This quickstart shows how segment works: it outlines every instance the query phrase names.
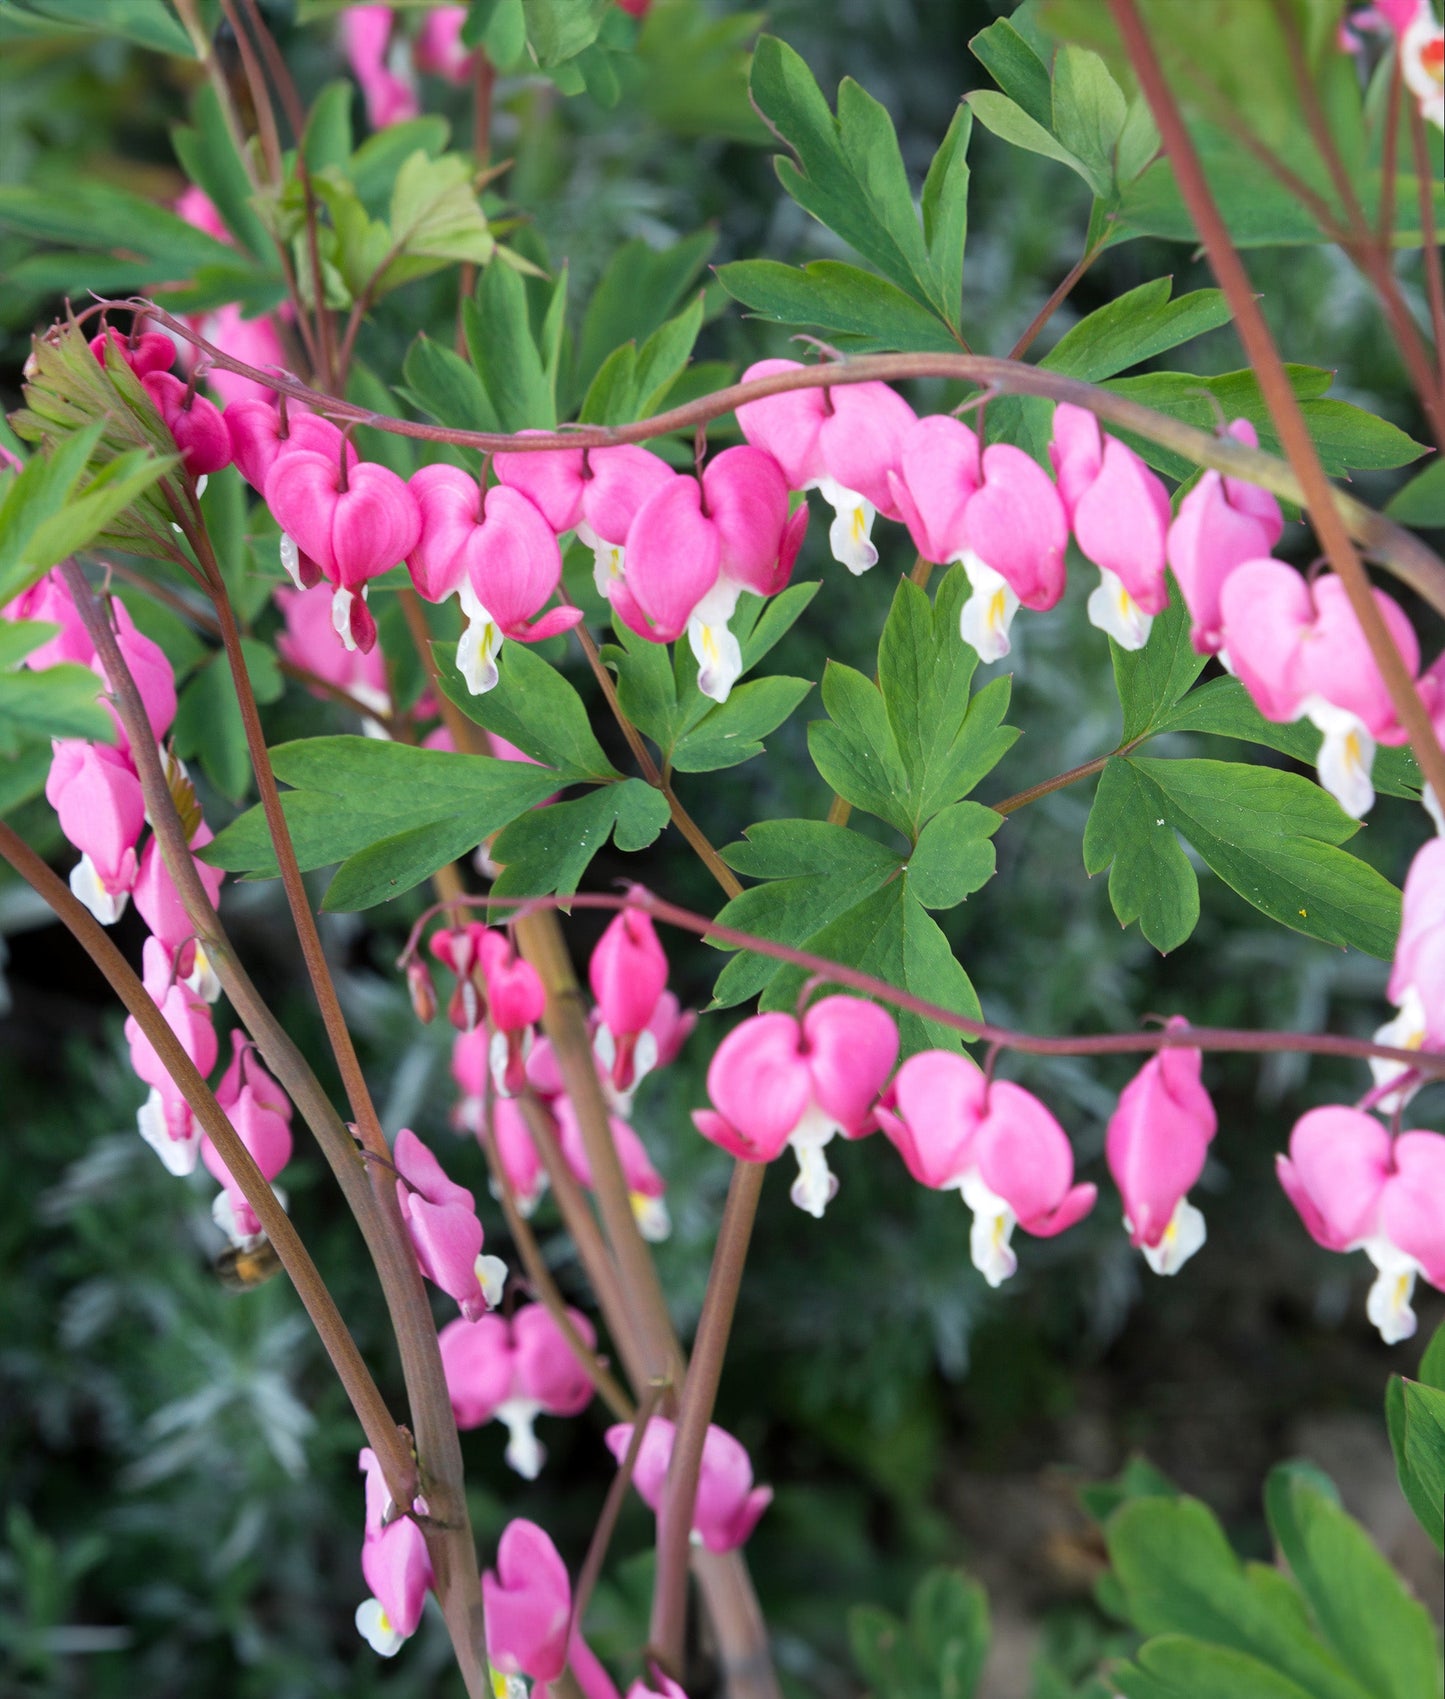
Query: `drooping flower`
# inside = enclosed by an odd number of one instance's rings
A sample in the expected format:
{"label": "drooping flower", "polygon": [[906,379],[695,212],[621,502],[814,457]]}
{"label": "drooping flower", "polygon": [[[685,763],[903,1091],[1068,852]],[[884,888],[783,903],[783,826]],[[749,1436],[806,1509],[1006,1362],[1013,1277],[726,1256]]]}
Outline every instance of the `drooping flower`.
{"label": "drooping flower", "polygon": [[[202,1134],[185,1097],[133,1015],[124,1024],[133,1069],[152,1090],[137,1114],[138,1130],[173,1175],[187,1175],[195,1169]],[[217,1056],[217,1043],[209,1005],[174,975],[170,955],[158,939],[148,938],[143,948],[144,986],[189,1058],[203,1076],[212,1072]]]}
{"label": "drooping flower", "polygon": [[[216,1090],[217,1101],[266,1179],[272,1181],[290,1160],[293,1144],[290,1128],[291,1105],[284,1092],[261,1064],[249,1039],[238,1029],[232,1029],[233,1058]],[[223,1187],[213,1206],[213,1217],[235,1246],[249,1250],[264,1236],[260,1222],[226,1164],[208,1138],[203,1138],[200,1157],[208,1170]]]}
{"label": "drooping flower", "polygon": [[[574,525],[578,540],[594,552],[594,583],[600,596],[610,600],[615,588],[625,582],[627,538],[636,515],[652,496],[670,485],[678,475],[660,457],[636,445],[620,445],[616,447],[583,451],[576,473],[580,484]],[[552,497],[554,504],[562,501],[559,490]],[[569,475],[566,469],[558,468],[563,478]]]}
{"label": "drooping flower", "polygon": [[1313,1238],[1326,1249],[1339,1252],[1364,1251],[1378,1272],[1367,1299],[1367,1315],[1388,1345],[1412,1337],[1418,1324],[1410,1304],[1417,1276],[1445,1291],[1445,1137],[1435,1132],[1407,1131],[1393,1138],[1378,1120],[1362,1111],[1341,1106],[1316,1109],[1302,1117],[1291,1133],[1289,1154],[1276,1159],[1280,1181]]}
{"label": "drooping flower", "polygon": [[[457,1426],[465,1431],[495,1420],[505,1427],[509,1435],[505,1455],[508,1465],[529,1481],[537,1478],[547,1454],[535,1435],[534,1424],[539,1415],[571,1416],[579,1414],[591,1400],[593,1388],[557,1322],[544,1305],[534,1304],[520,1308],[509,1320],[499,1315],[485,1315],[475,1322],[458,1319],[442,1329],[439,1338],[448,1390]],[[595,1334],[588,1319],[570,1308],[566,1315],[587,1348],[595,1347]]]}
{"label": "drooping flower", "polygon": [[967,546],[961,560],[973,591],[960,613],[960,634],[986,663],[1001,659],[1010,652],[1009,628],[1020,605],[1042,612],[1057,604],[1065,586],[1068,527],[1064,507],[1052,479],[1027,454],[1009,444],[992,444],[981,456],[982,482],[968,502],[964,517]]}
{"label": "drooping flower", "polygon": [[1058,480],[1058,491],[1080,550],[1100,568],[1101,583],[1088,599],[1088,620],[1129,651],[1144,647],[1154,618],[1166,607],[1165,544],[1171,518],[1169,497],[1162,482],[1132,449],[1102,432],[1095,414],[1067,403],[1056,405],[1050,455]]}
{"label": "drooping flower", "polygon": [[418,69],[459,85],[465,84],[472,74],[476,55],[462,43],[461,32],[467,20],[468,8],[462,5],[433,5],[424,18],[414,44],[414,61]]}
{"label": "drooping flower", "polygon": [[628,1089],[639,1075],[655,1064],[655,1048],[648,1047],[647,1032],[667,982],[668,962],[649,916],[639,908],[629,907],[620,911],[605,929],[589,960],[588,978],[602,1020],[593,1045],[619,1091]]}
{"label": "drooping flower", "polygon": [[783,1012],[761,1014],[745,1020],[723,1040],[708,1070],[708,1090],[714,1109],[694,1111],[694,1123],[704,1136],[741,1160],[771,1162],[791,1144],[800,1170],[790,1194],[795,1204],[819,1219],[839,1184],[827,1165],[823,1149],[836,1134],[857,1139],[872,1129],[872,1110],[897,1057],[898,1035],[894,1019],[878,1006],[844,994],[814,1002],[800,1021]]}
{"label": "drooping flower", "polygon": [[128,757],[107,746],[72,740],[56,740],[44,794],[57,814],[65,837],[82,855],[69,877],[70,889],[103,925],[113,924],[123,912],[140,871],[136,848],[145,824],[145,806],[139,780]]}
{"label": "drooping flower", "polygon": [[805,502],[790,517],[788,486],[776,461],[762,451],[745,445],[728,449],[711,459],[702,473],[703,504],[719,538],[718,578],[694,606],[686,622],[689,642],[698,664],[698,690],[718,702],[725,702],[742,668],[741,647],[728,626],[743,590],[765,598],[777,594],[787,583],[807,528],[808,510]]}
{"label": "drooping flower", "polygon": [[141,381],[148,375],[169,371],[176,358],[176,346],[170,337],[159,331],[133,332],[127,339],[111,326],[89,341],[89,349],[103,367],[109,355],[118,355]]}
{"label": "drooping flower", "polygon": [[[1435,1049],[1445,1042],[1445,837],[1428,841],[1413,859],[1403,887],[1402,922],[1386,992],[1397,1014],[1374,1033],[1374,1042],[1404,1049]],[[1387,1113],[1404,1107],[1421,1083],[1403,1080],[1411,1071],[1407,1063],[1372,1056],[1370,1064],[1377,1088],[1402,1079],[1399,1090],[1380,1097],[1376,1106]]]}
{"label": "drooping flower", "polygon": [[476,1321],[499,1302],[507,1270],[499,1258],[482,1254],[483,1232],[471,1191],[448,1178],[433,1153],[409,1128],[399,1131],[393,1147],[399,1205],[423,1274],[456,1301],[467,1321]]}
{"label": "drooping flower", "polygon": [[[286,626],[276,637],[276,647],[282,659],[341,689],[374,715],[390,715],[392,704],[388,689],[384,656],[378,647],[366,652],[348,649],[336,642],[329,598],[319,590],[299,591],[283,586],[274,592]],[[383,731],[377,720],[367,717],[362,722],[367,735],[378,735]],[[324,693],[308,685],[312,695],[325,701]]]}
{"label": "drooping flower", "polygon": [[[131,894],[136,908],[157,942],[165,949],[172,972],[207,1002],[214,1002],[221,992],[218,979],[168,869],[158,839],[152,834],[141,853],[138,874]],[[224,873],[197,860],[194,868],[213,906],[217,900]],[[198,822],[190,838],[192,853],[211,841],[212,834],[203,821]]]}
{"label": "drooping flower", "polygon": [[419,594],[434,602],[456,593],[468,622],[457,649],[457,666],[475,695],[493,689],[499,677],[495,658],[504,638],[536,643],[573,627],[582,617],[581,610],[567,606],[541,611],[561,582],[561,557],[555,536],[543,515],[524,495],[504,484],[485,492],[474,478],[455,466],[431,465],[416,473],[411,482],[422,522],[415,547],[408,552],[408,565]]}
{"label": "drooping flower", "polygon": [[890,493],[920,554],[935,565],[962,561],[967,548],[966,509],[982,480],[979,440],[972,430],[950,414],[920,417],[905,433],[900,446],[898,471],[889,473]]}
{"label": "drooping flower", "polygon": [[344,645],[369,650],[376,641],[375,622],[366,606],[367,581],[403,561],[414,548],[422,526],[416,499],[401,478],[384,466],[362,460],[348,469],[343,460],[303,448],[280,454],[265,479],[264,498],[284,533],[316,564],[333,588],[333,624]]}
{"label": "drooping flower", "polygon": [[498,1093],[515,1097],[526,1084],[525,1059],[534,1035],[534,1026],[541,1018],[546,1006],[546,990],[535,966],[518,954],[509,933],[488,928],[481,941],[481,969],[486,981],[489,1019],[494,1029],[491,1051],[492,1070]]}
{"label": "drooping flower", "polygon": [[537,1524],[518,1517],[507,1524],[498,1542],[496,1568],[483,1573],[482,1584],[488,1658],[494,1669],[507,1677],[525,1676],[537,1682],[555,1682],[567,1664],[572,1592],[566,1567],[549,1536]]}
{"label": "drooping flower", "polygon": [[[710,1551],[719,1553],[733,1550],[746,1542],[774,1495],[771,1487],[754,1487],[751,1461],[745,1447],[732,1435],[716,1425],[709,1425],[705,1438],[693,1512],[692,1537]],[[661,1512],[676,1435],[675,1423],[656,1415],[650,1419],[638,1450],[632,1479],[640,1497],[656,1515]],[[609,1428],[604,1439],[620,1465],[627,1452],[633,1435],[633,1424],[623,1423]]]}
{"label": "drooping flower", "polygon": [[160,414],[180,450],[186,470],[195,479],[223,469],[232,461],[231,441],[221,410],[213,403],[196,393],[194,388],[168,372],[153,372],[142,379],[142,386]]}
{"label": "drooping flower", "polygon": [[[665,1201],[666,1183],[653,1164],[644,1144],[630,1124],[616,1115],[610,1115],[608,1126],[629,1193],[629,1200],[642,1237],[650,1242],[662,1242],[669,1237],[672,1225]],[[577,1181],[591,1191],[596,1185],[579,1118],[569,1097],[561,1097],[553,1104],[562,1154]]]}
{"label": "drooping flower", "polygon": [[[1198,1049],[1169,1047],[1156,1053],[1125,1088],[1107,1129],[1107,1162],[1125,1203],[1125,1228],[1155,1273],[1174,1274],[1206,1241],[1204,1216],[1186,1198],[1201,1172],[1218,1124],[1210,1097],[1201,1082],[1202,1054]],[[1182,1030],[1188,1024],[1176,1016],[1167,1027]]]}
{"label": "drooping flower", "polygon": [[629,525],[624,545],[625,569],[621,578],[610,581],[609,594],[614,609],[629,628],[652,642],[673,642],[687,627],[694,611],[717,583],[721,546],[718,529],[705,510],[703,489],[696,479],[676,474],[644,500]]}
{"label": "drooping flower", "polygon": [[233,462],[247,482],[260,493],[264,493],[266,478],[282,453],[303,449],[322,454],[338,462],[344,457],[350,471],[358,462],[357,452],[335,424],[317,414],[299,410],[293,403],[284,418],[276,405],[266,398],[235,400],[226,407],[223,415],[230,439]]}
{"label": "drooping flower", "polygon": [[440,928],[430,936],[429,947],[434,957],[451,970],[457,979],[457,986],[448,1004],[448,1018],[458,1031],[467,1032],[478,1026],[487,1014],[487,983],[483,963],[482,942],[489,929],[481,922],[467,922],[448,928]]}
{"label": "drooping flower", "polygon": [[[1389,692],[1340,579],[1326,573],[1310,584],[1294,569],[1271,559],[1244,563],[1229,576],[1220,595],[1224,634],[1231,664],[1262,714],[1275,722],[1307,718],[1324,734],[1316,765],[1321,783],[1354,818],[1363,818],[1375,800],[1370,776],[1376,744],[1400,745],[1408,736],[1396,717]],[[1418,642],[1409,619],[1391,597],[1375,589],[1375,603],[1411,677],[1419,670]]]}
{"label": "drooping flower", "polygon": [[1017,1271],[1017,1259],[1010,1242],[1015,1226],[1042,1238],[1061,1233],[1088,1213],[1097,1195],[1093,1184],[1073,1185],[1073,1157],[1066,1134],[1043,1104],[1029,1092],[1007,1081],[989,1081],[974,1064],[951,1052],[933,1051],[916,1054],[901,1068],[878,1119],[886,1135],[898,1147],[915,1179],[938,1190],[957,1190],[973,1214],[970,1242],[972,1261],[993,1288]]}
{"label": "drooping flower", "polygon": [[389,4],[353,4],[341,15],[342,42],[349,64],[364,94],[369,125],[376,131],[417,116],[420,108],[403,37],[393,43],[394,12]]}
{"label": "drooping flower", "polygon": [[359,1453],[359,1466],[365,1475],[367,1512],[361,1556],[362,1573],[373,1594],[356,1609],[355,1622],[359,1633],[380,1656],[391,1657],[418,1628],[427,1595],[435,1581],[422,1530],[409,1517],[395,1514],[376,1456],[368,1447]]}

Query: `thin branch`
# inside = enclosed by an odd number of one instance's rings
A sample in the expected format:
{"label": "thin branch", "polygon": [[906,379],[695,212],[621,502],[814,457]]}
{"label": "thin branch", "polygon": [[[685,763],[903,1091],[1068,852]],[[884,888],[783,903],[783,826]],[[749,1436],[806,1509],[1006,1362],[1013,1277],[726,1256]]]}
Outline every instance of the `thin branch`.
{"label": "thin branch", "polygon": [[706,1437],[715,1402],[758,1204],[766,1174],[766,1164],[737,1161],[734,1165],[686,1378],[683,1384],[672,1453],[658,1519],[656,1576],[650,1630],[650,1654],[679,1680],[682,1676],[686,1634],[687,1578],[692,1522]]}
{"label": "thin branch", "polygon": [[1107,234],[1089,247],[1056,287],[1011,349],[1008,356],[1009,360],[1021,360],[1024,354],[1092,265],[1107,244]]}
{"label": "thin branch", "polygon": [[[581,426],[523,436],[458,430],[380,414],[318,391],[280,373],[263,371],[222,353],[189,326],[143,296],[104,305],[148,312],[181,339],[201,348],[222,369],[237,372],[313,407],[324,415],[412,438],[489,452],[535,452],[640,442],[696,426],[735,410],[739,404],[806,388],[823,388],[868,381],[900,381],[929,377],[953,379],[1012,394],[1036,396],[1086,407],[1107,423],[1157,443],[1195,464],[1249,481],[1300,507],[1309,505],[1302,482],[1288,462],[1183,423],[1115,393],[1026,363],[976,355],[916,354],[862,356],[752,379],[625,426]],[[1331,489],[1329,504],[1369,555],[1445,614],[1445,562],[1417,536],[1338,489]]]}
{"label": "thin branch", "polygon": [[588,1604],[601,1573],[613,1534],[634,1475],[637,1459],[646,1430],[664,1390],[659,1384],[645,1388],[641,1402],[633,1414],[622,1419],[632,1422],[632,1433],[624,1456],[607,1493],[574,1589],[571,1619],[568,1641],[581,1632]]}

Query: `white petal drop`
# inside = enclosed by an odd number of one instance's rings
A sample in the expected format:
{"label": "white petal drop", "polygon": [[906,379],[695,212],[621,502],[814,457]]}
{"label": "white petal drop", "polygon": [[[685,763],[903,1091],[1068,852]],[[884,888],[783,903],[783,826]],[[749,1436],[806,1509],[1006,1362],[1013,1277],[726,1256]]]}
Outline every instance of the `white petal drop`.
{"label": "white petal drop", "polygon": [[1319,782],[1354,819],[1362,819],[1373,805],[1375,794],[1371,779],[1376,743],[1359,717],[1328,702],[1317,694],[1305,699],[1300,708],[1300,717],[1308,718],[1324,735],[1316,763]]}
{"label": "white petal drop", "polygon": [[111,893],[103,884],[88,854],[84,854],[71,872],[68,880],[71,891],[101,925],[113,925],[123,915],[128,903],[128,892]]}
{"label": "white petal drop", "polygon": [[878,552],[870,537],[877,510],[858,493],[848,489],[827,476],[816,483],[820,493],[834,509],[835,517],[829,528],[829,543],[834,558],[856,576],[865,572],[878,562]]}
{"label": "white petal drop", "polygon": [[303,591],[307,588],[301,576],[299,561],[299,547],[293,538],[283,532],[280,538],[280,560],[282,567],[298,591]]}
{"label": "white petal drop", "polygon": [[500,1304],[508,1272],[505,1262],[496,1256],[481,1253],[476,1260],[475,1271],[488,1309],[494,1309]]}
{"label": "white petal drop", "polygon": [[1386,1345],[1394,1345],[1412,1337],[1417,1330],[1417,1320],[1411,1305],[1419,1264],[1382,1238],[1366,1240],[1361,1247],[1370,1258],[1378,1272],[1367,1297],[1366,1314]]}
{"label": "white petal drop", "polygon": [[200,1134],[193,1124],[187,1137],[180,1139],[171,1137],[166,1118],[164,1101],[158,1089],[152,1088],[148,1097],[137,1113],[137,1125],[142,1137],[156,1152],[168,1172],[177,1177],[184,1177],[195,1171],[199,1155]]}
{"label": "white petal drop", "polygon": [[1009,631],[1020,604],[1016,595],[1006,579],[967,550],[961,558],[973,592],[960,612],[960,634],[963,640],[974,648],[982,662],[989,663],[1005,658],[1011,651]]}
{"label": "white petal drop", "polygon": [[359,1634],[377,1654],[383,1657],[393,1657],[406,1638],[397,1632],[380,1601],[375,1598],[368,1598],[357,1607],[354,1619]]}
{"label": "white petal drop", "polygon": [[1010,1242],[1017,1219],[1010,1207],[982,1181],[974,1170],[964,1177],[959,1188],[964,1203],[974,1213],[970,1236],[971,1260],[990,1286],[996,1289],[1017,1271],[1017,1259]]}
{"label": "white petal drop", "polygon": [[1111,637],[1126,651],[1137,651],[1145,646],[1152,628],[1153,616],[1145,613],[1125,588],[1116,574],[1101,568],[1101,582],[1088,598],[1087,615],[1090,623]]}
{"label": "white petal drop", "polygon": [[1200,1250],[1206,1241],[1207,1229],[1203,1214],[1185,1198],[1181,1198],[1158,1245],[1142,1247],[1144,1258],[1153,1272],[1164,1277],[1176,1274],[1190,1258]]}
{"label": "white petal drop", "polygon": [[509,1437],[504,1456],[508,1465],[527,1481],[535,1481],[540,1473],[547,1453],[534,1432],[534,1421],[542,1412],[543,1406],[534,1399],[508,1399],[495,1409],[494,1419],[506,1427]]}

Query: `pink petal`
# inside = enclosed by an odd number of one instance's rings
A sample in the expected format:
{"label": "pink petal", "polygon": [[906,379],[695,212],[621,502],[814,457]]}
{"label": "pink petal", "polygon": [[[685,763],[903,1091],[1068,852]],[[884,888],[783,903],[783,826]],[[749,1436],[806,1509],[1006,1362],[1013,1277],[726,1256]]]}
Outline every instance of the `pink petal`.
{"label": "pink petal", "polygon": [[803,1048],[812,1082],[812,1095],[822,1110],[841,1124],[847,1136],[856,1137],[871,1129],[868,1120],[897,1058],[899,1040],[895,1019],[877,1004],[840,994],[822,999],[807,1010],[802,1019]]}
{"label": "pink petal", "polygon": [[[791,490],[802,490],[816,483],[825,474],[818,433],[829,413],[822,388],[790,391],[740,405],[735,411],[746,442],[770,454],[780,467]],[[803,369],[799,362],[777,359],[756,362],[743,373],[743,382]]]}
{"label": "pink petal", "polygon": [[717,580],[721,548],[718,527],[702,512],[702,491],[696,480],[678,475],[645,500],[627,531],[625,572],[628,591],[660,641],[671,642],[681,635],[694,608]]}
{"label": "pink petal", "polygon": [[969,550],[1007,580],[1022,604],[1040,612],[1052,607],[1063,593],[1068,530],[1063,505],[1052,481],[1026,453],[1010,445],[996,444],[986,448],[982,456],[983,484],[967,503],[965,522]]}
{"label": "pink petal", "polygon": [[1296,569],[1273,560],[1257,560],[1238,565],[1225,582],[1219,596],[1224,640],[1234,669],[1263,716],[1280,723],[1294,720],[1307,689],[1302,681],[1299,656],[1304,634],[1313,620],[1314,610],[1308,585]]}
{"label": "pink petal", "polygon": [[919,1183],[937,1188],[956,1185],[973,1162],[971,1149],[974,1133],[985,1112],[986,1088],[983,1072],[968,1057],[934,1049],[918,1053],[902,1064],[891,1092],[899,1114],[878,1113],[884,1132],[903,1156],[910,1173]]}
{"label": "pink petal", "polygon": [[[770,1161],[780,1154],[812,1098],[813,1082],[806,1057],[802,1054],[799,1023],[790,1015],[775,1011],[746,1019],[722,1041],[708,1070],[708,1093],[723,1120],[733,1128],[753,1160]],[[704,1135],[716,1138],[715,1131]]]}
{"label": "pink petal", "polygon": [[1298,1120],[1291,1134],[1289,1157],[1279,1159],[1279,1177],[1314,1238],[1328,1249],[1339,1251],[1374,1233],[1381,1195],[1390,1173],[1392,1154],[1390,1135],[1378,1120],[1361,1111],[1339,1105],[1312,1110]]}

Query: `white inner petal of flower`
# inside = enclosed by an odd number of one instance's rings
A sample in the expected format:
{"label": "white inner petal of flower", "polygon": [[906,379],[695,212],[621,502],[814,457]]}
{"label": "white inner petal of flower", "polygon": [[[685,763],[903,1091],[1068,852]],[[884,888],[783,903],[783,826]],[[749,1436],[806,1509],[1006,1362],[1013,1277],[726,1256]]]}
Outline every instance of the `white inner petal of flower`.
{"label": "white inner petal of flower", "polygon": [[199,1154],[200,1136],[193,1123],[189,1135],[178,1140],[171,1136],[167,1123],[163,1098],[158,1090],[153,1087],[137,1114],[137,1125],[142,1137],[155,1150],[168,1172],[180,1178],[195,1171]]}
{"label": "white inner petal of flower", "polygon": [[472,694],[484,694],[495,687],[500,677],[496,659],[504,639],[492,617],[479,601],[469,585],[464,582],[458,597],[469,621],[456,647],[456,663]]}
{"label": "white inner petal of flower", "polygon": [[877,563],[878,552],[870,537],[877,509],[858,493],[825,476],[817,481],[816,488],[835,510],[835,518],[829,528],[830,547],[835,559],[855,575],[860,575]]}
{"label": "white inner petal of flower", "polygon": [[975,1170],[964,1176],[959,1188],[964,1203],[973,1213],[970,1240],[971,1260],[990,1286],[996,1289],[1017,1270],[1017,1258],[1009,1243],[1018,1219],[1007,1203],[987,1186]]}
{"label": "white inner petal of flower", "polygon": [[994,662],[1008,655],[1011,647],[1009,631],[1020,604],[1018,598],[1006,579],[970,551],[964,551],[961,560],[973,591],[960,613],[960,636],[974,648],[983,662]]}
{"label": "white inner petal of flower", "polygon": [[[1416,1050],[1423,1045],[1427,1032],[1427,1017],[1422,998],[1413,983],[1407,989],[1394,1018],[1377,1029],[1373,1036],[1374,1043],[1397,1048]],[[1410,1072],[1409,1064],[1384,1058],[1370,1057],[1369,1065],[1377,1087],[1382,1087]],[[1409,1102],[1424,1082],[1417,1078],[1413,1084],[1382,1096],[1374,1106],[1383,1113],[1391,1114]]]}
{"label": "white inner petal of flower", "polygon": [[358,1632],[379,1656],[392,1657],[404,1642],[404,1637],[397,1632],[380,1601],[374,1598],[368,1598],[357,1607],[354,1620]]}
{"label": "white inner petal of flower", "polygon": [[840,1129],[838,1123],[811,1101],[788,1139],[800,1166],[798,1176],[790,1190],[791,1202],[817,1219],[821,1219],[827,1204],[836,1194],[839,1182],[830,1170],[823,1153],[825,1147]]}
{"label": "white inner petal of flower", "polygon": [[112,893],[103,884],[88,854],[84,854],[71,872],[68,880],[71,891],[101,925],[115,924],[128,905],[128,892]]}
{"label": "white inner petal of flower", "polygon": [[687,632],[691,649],[698,663],[698,687],[701,693],[720,703],[726,701],[733,685],[742,672],[741,645],[728,627],[740,593],[739,586],[725,579],[715,584],[696,606],[689,618]]}
{"label": "white inner petal of flower", "polygon": [[1143,1254],[1149,1267],[1159,1276],[1174,1275],[1206,1243],[1207,1229],[1203,1214],[1185,1198],[1181,1197],[1158,1244],[1154,1246],[1143,1245]]}
{"label": "white inner petal of flower", "polygon": [[544,1409],[539,1401],[522,1398],[505,1400],[495,1411],[494,1419],[506,1427],[509,1436],[504,1458],[512,1469],[528,1481],[536,1480],[540,1472],[547,1453],[534,1432],[534,1422]]}
{"label": "white inner petal of flower", "polygon": [[299,547],[293,538],[283,532],[280,537],[280,563],[298,591],[306,588],[301,576],[299,562]]}
{"label": "white inner petal of flower", "polygon": [[496,1256],[482,1254],[477,1257],[474,1267],[488,1309],[494,1309],[500,1304],[508,1271],[505,1262]]}
{"label": "white inner petal of flower", "polygon": [[1153,616],[1146,614],[1132,597],[1116,574],[1101,568],[1101,582],[1088,598],[1087,615],[1090,623],[1110,636],[1126,651],[1136,651],[1145,647],[1152,627]]}
{"label": "white inner petal of flower", "polygon": [[1415,1260],[1380,1236],[1365,1241],[1360,1245],[1379,1272],[1367,1297],[1367,1316],[1386,1344],[1393,1345],[1414,1336],[1417,1319],[1410,1304],[1419,1267]]}
{"label": "white inner petal of flower", "polygon": [[1316,765],[1320,783],[1353,818],[1361,819],[1370,811],[1375,797],[1371,776],[1376,744],[1360,718],[1315,694],[1304,699],[1300,705],[1298,717],[1307,718],[1324,734]]}
{"label": "white inner petal of flower", "polygon": [[650,1196],[633,1190],[629,1195],[632,1211],[643,1239],[650,1243],[664,1242],[671,1234],[670,1215],[664,1198]]}

